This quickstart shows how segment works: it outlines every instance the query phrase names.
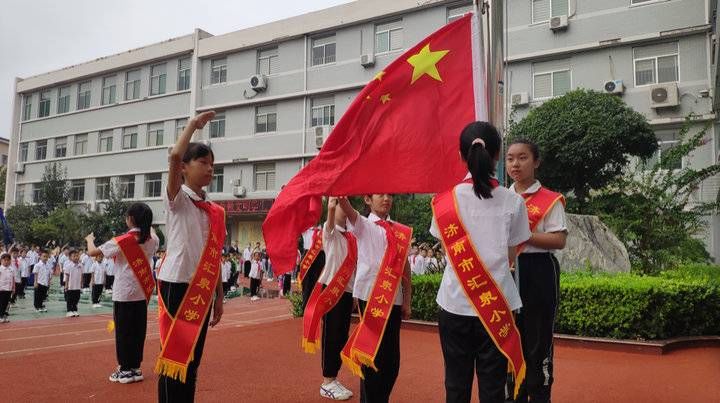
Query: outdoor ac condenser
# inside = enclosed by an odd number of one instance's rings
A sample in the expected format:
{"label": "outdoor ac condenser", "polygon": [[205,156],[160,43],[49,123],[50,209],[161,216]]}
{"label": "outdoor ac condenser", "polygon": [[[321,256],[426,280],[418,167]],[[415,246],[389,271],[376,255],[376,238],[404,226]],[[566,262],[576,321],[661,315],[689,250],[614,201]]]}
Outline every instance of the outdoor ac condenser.
{"label": "outdoor ac condenser", "polygon": [[677,83],[664,83],[651,87],[650,92],[650,104],[651,108],[661,108],[678,106],[679,104],[678,88]]}

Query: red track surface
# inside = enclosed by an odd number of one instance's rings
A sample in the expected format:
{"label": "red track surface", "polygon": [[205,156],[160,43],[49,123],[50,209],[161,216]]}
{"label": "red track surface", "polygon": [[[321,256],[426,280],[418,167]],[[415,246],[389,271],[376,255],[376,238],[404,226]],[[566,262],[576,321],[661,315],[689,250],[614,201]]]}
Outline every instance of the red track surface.
{"label": "red track surface", "polygon": [[[110,383],[106,378],[115,367],[114,338],[105,330],[108,314],[76,318],[37,320],[0,325],[0,382],[3,402],[91,401],[114,402],[146,402],[156,400],[156,377],[151,371],[159,349],[155,315],[150,315],[143,367],[146,380],[140,383],[124,385]],[[247,298],[236,298],[226,304],[225,315],[220,325],[210,331],[200,371],[197,395],[198,402],[236,401],[243,402],[323,402],[318,393],[320,381],[319,357],[302,353],[299,347],[301,321],[289,317],[289,302],[280,299],[262,300],[251,304]],[[556,382],[553,395],[554,402],[720,402],[720,348],[702,348],[682,350],[661,356],[631,353],[601,351],[583,348],[556,347]],[[401,372],[393,394],[392,402],[440,402],[444,400],[442,359],[436,331],[403,329]],[[343,370],[339,379],[358,394],[358,381]]]}

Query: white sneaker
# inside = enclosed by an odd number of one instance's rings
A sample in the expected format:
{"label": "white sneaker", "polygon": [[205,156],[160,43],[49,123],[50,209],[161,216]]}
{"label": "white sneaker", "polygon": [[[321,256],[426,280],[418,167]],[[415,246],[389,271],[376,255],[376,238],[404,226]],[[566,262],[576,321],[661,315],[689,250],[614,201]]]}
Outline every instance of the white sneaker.
{"label": "white sneaker", "polygon": [[259,297],[257,296],[252,296],[251,299],[251,301],[255,301],[259,300]]}
{"label": "white sneaker", "polygon": [[236,291],[237,289],[237,287],[233,286],[231,286],[230,291]]}
{"label": "white sneaker", "polygon": [[347,400],[352,396],[347,393],[348,391],[343,387],[337,381],[333,381],[332,383],[326,384],[321,385],[320,390],[320,396],[333,400]]}
{"label": "white sneaker", "polygon": [[102,306],[102,305],[98,303],[99,304],[94,304],[93,303],[92,308],[101,308]]}
{"label": "white sneaker", "polygon": [[342,389],[345,393],[351,397],[353,396],[353,392],[348,389],[342,384],[338,381],[336,380],[335,382],[337,383],[338,387]]}
{"label": "white sneaker", "polygon": [[74,313],[72,312],[67,312],[66,315],[66,317],[73,317],[74,315]]}
{"label": "white sneaker", "polygon": [[76,311],[74,311],[73,314],[74,317],[78,317],[80,316],[78,312]]}
{"label": "white sneaker", "polygon": [[44,312],[48,312],[48,309],[46,308],[41,308],[41,310],[39,311]]}
{"label": "white sneaker", "polygon": [[137,368],[139,369],[132,369],[133,377],[134,382],[139,382],[145,379],[144,378],[144,377],[141,369]]}

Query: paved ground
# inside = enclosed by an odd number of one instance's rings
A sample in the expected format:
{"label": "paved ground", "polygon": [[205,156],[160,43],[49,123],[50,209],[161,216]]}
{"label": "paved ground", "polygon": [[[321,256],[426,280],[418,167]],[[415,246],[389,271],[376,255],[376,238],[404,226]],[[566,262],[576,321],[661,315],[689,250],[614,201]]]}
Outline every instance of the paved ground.
{"label": "paved ground", "polygon": [[[156,317],[150,314],[143,367],[146,377],[144,382],[126,385],[112,384],[106,380],[114,365],[114,338],[104,329],[110,313],[104,312],[96,315],[84,315],[78,318],[49,318],[27,321],[16,320],[0,326],[0,375],[3,386],[2,402],[65,402],[92,401],[113,402],[146,402],[155,400],[157,377],[151,372],[155,357],[159,350]],[[197,402],[233,401],[248,402],[323,402],[318,393],[320,378],[319,357],[302,353],[299,346],[301,321],[289,317],[289,302],[282,299],[266,299],[251,303],[246,296],[229,300],[222,323],[209,332],[198,385]],[[720,402],[720,348],[702,348],[677,351],[663,356],[602,351],[583,348],[558,347],[556,353],[556,384],[553,401],[562,402]],[[437,333],[434,329],[423,330],[403,329],[401,372],[392,398],[393,402],[443,402],[443,368]],[[358,381],[343,370],[340,379],[353,390],[358,391]],[[43,379],[41,387],[37,386],[37,379]]]}

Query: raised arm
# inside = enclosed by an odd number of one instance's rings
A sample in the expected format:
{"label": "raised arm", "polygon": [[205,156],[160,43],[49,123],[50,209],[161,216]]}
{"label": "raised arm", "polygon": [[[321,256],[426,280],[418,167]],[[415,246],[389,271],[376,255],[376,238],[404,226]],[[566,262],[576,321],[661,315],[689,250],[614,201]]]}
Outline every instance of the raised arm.
{"label": "raised arm", "polygon": [[352,206],[347,197],[337,197],[340,206],[343,210],[349,219],[351,224],[355,225],[359,214]]}
{"label": "raised arm", "polygon": [[335,226],[335,212],[338,202],[338,198],[334,197],[328,197],[328,210],[326,228],[329,233],[333,231]]}
{"label": "raised arm", "polygon": [[95,240],[94,233],[90,233],[90,234],[86,236],[85,241],[86,239],[87,249],[87,255],[91,257],[96,257],[94,256],[102,255],[102,252],[95,246],[94,241]]}
{"label": "raised arm", "polygon": [[169,171],[167,191],[169,199],[173,200],[179,191],[183,182],[182,175],[182,158],[186,150],[195,131],[203,128],[215,115],[215,111],[207,111],[196,116],[190,120],[182,133],[179,137],[172,149],[168,158],[169,162]]}

